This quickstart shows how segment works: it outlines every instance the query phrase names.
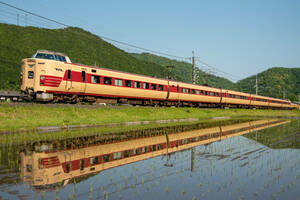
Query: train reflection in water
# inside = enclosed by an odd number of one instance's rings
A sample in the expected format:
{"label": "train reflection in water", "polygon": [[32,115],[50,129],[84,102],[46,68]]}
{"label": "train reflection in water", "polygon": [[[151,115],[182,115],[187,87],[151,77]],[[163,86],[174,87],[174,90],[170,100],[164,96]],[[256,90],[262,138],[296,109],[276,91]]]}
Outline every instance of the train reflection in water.
{"label": "train reflection in water", "polygon": [[260,120],[224,126],[220,126],[209,128],[165,135],[134,139],[110,143],[93,145],[81,148],[53,150],[54,149],[42,151],[43,148],[39,148],[39,151],[24,151],[20,153],[21,161],[21,174],[24,182],[30,183],[33,187],[41,189],[46,188],[51,188],[68,184],[71,179],[100,172],[104,170],[151,158],[158,156],[165,155],[197,146],[214,142],[236,136],[240,135],[291,122],[273,119],[272,120]]}

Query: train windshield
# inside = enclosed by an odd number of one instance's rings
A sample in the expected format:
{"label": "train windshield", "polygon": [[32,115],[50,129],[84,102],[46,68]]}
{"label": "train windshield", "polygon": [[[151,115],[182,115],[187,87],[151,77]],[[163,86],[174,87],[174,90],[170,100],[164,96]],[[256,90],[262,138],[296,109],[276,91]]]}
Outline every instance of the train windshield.
{"label": "train windshield", "polygon": [[66,62],[66,58],[63,56],[51,54],[41,53],[37,53],[35,54],[31,57],[36,58],[46,59],[59,61],[64,62]]}

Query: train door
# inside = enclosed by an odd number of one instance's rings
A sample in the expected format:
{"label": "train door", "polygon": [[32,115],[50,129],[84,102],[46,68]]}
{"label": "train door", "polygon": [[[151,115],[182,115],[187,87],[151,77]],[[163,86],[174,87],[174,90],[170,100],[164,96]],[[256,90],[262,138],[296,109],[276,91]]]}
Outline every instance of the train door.
{"label": "train door", "polygon": [[72,89],[72,71],[70,67],[67,71],[66,86],[65,87],[67,92],[70,92]]}
{"label": "train door", "polygon": [[85,93],[86,92],[86,88],[87,84],[86,86],[87,79],[87,75],[86,72],[87,70],[83,68],[81,72],[81,87],[80,91],[81,93]]}

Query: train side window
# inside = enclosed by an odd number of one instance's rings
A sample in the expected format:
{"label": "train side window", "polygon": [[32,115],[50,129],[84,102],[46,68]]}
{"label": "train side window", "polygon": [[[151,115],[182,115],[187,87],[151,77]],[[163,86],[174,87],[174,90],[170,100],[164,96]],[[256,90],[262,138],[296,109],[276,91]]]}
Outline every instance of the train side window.
{"label": "train side window", "polygon": [[204,95],[204,91],[202,89],[201,91],[201,95]]}
{"label": "train side window", "polygon": [[182,89],[182,93],[185,93],[186,91],[186,89],[184,88],[180,88]]}
{"label": "train side window", "polygon": [[232,94],[230,94],[231,99],[232,98]]}
{"label": "train side window", "polygon": [[71,70],[67,70],[67,79],[70,80],[71,80]]}
{"label": "train side window", "polygon": [[28,71],[28,79],[33,79],[34,77],[34,72],[32,71]]}
{"label": "train side window", "polygon": [[187,93],[191,93],[190,89],[186,88],[188,89],[186,89]]}
{"label": "train side window", "polygon": [[140,149],[134,149],[133,153],[135,154],[133,155],[139,155],[140,153]]}
{"label": "train side window", "polygon": [[104,77],[104,84],[111,85],[112,85],[112,78],[106,77]]}
{"label": "train side window", "polygon": [[122,155],[121,152],[117,152],[113,154],[114,158],[114,160],[121,159]]}
{"label": "train side window", "polygon": [[156,151],[156,145],[152,145],[151,147],[151,151]]}
{"label": "train side window", "polygon": [[219,98],[219,93],[217,91],[216,96],[218,96]]}
{"label": "train side window", "polygon": [[159,144],[158,146],[158,150],[163,149],[163,144]]}
{"label": "train side window", "polygon": [[214,93],[210,92],[210,96],[213,96],[213,94]]}
{"label": "train side window", "polygon": [[193,88],[192,90],[192,94],[195,94],[195,90]]}
{"label": "train side window", "polygon": [[92,75],[91,78],[91,82],[94,83],[100,84],[101,80],[101,77],[99,76]]}
{"label": "train side window", "polygon": [[147,148],[145,147],[142,148],[142,153],[146,153],[147,152]]}
{"label": "train side window", "polygon": [[124,153],[124,158],[130,157],[130,150],[125,150]]}
{"label": "train side window", "polygon": [[159,90],[162,91],[164,90],[164,86],[163,85],[159,85]]}
{"label": "train side window", "polygon": [[84,71],[83,70],[81,74],[82,78],[82,82],[85,82],[86,80],[86,72]]}
{"label": "train side window", "polygon": [[141,82],[139,82],[135,81],[134,83],[134,87],[137,88],[141,88]]}
{"label": "train side window", "polygon": [[123,80],[119,79],[115,79],[115,85],[118,86],[123,86]]}
{"label": "train side window", "polygon": [[143,83],[143,88],[145,89],[149,89],[150,85],[149,87],[149,83]]}
{"label": "train side window", "polygon": [[93,165],[101,163],[98,161],[100,161],[98,156],[90,158],[90,165]]}
{"label": "train side window", "polygon": [[205,95],[208,95],[208,91],[205,91]]}
{"label": "train side window", "polygon": [[132,81],[130,80],[125,80],[125,86],[128,87],[132,87]]}
{"label": "train side window", "polygon": [[198,90],[196,90],[196,94],[199,95],[200,93],[200,91]]}
{"label": "train side window", "polygon": [[108,155],[104,155],[103,158],[103,162],[109,162],[111,158],[111,155],[109,153]]}
{"label": "train side window", "polygon": [[157,85],[155,84],[151,84],[151,89],[153,90],[157,90]]}

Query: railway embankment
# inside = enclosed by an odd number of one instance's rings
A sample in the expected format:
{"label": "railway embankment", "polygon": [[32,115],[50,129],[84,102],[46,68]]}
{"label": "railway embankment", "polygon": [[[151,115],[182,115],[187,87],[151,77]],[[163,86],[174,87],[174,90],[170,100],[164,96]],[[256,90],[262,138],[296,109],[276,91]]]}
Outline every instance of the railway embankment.
{"label": "railway embankment", "polygon": [[163,121],[167,123],[169,119],[171,123],[177,120],[186,120],[190,119],[197,120],[207,120],[215,118],[260,117],[300,117],[300,110],[260,110],[238,109],[215,109],[193,108],[187,107],[183,108],[161,107],[143,107],[121,106],[108,106],[106,107],[95,105],[45,104],[38,104],[6,103],[0,103],[0,132],[13,131],[23,131],[37,129],[38,127],[51,128],[56,127],[60,128],[65,127],[93,127],[112,124],[116,125],[121,124],[134,124],[138,123],[142,124]]}

